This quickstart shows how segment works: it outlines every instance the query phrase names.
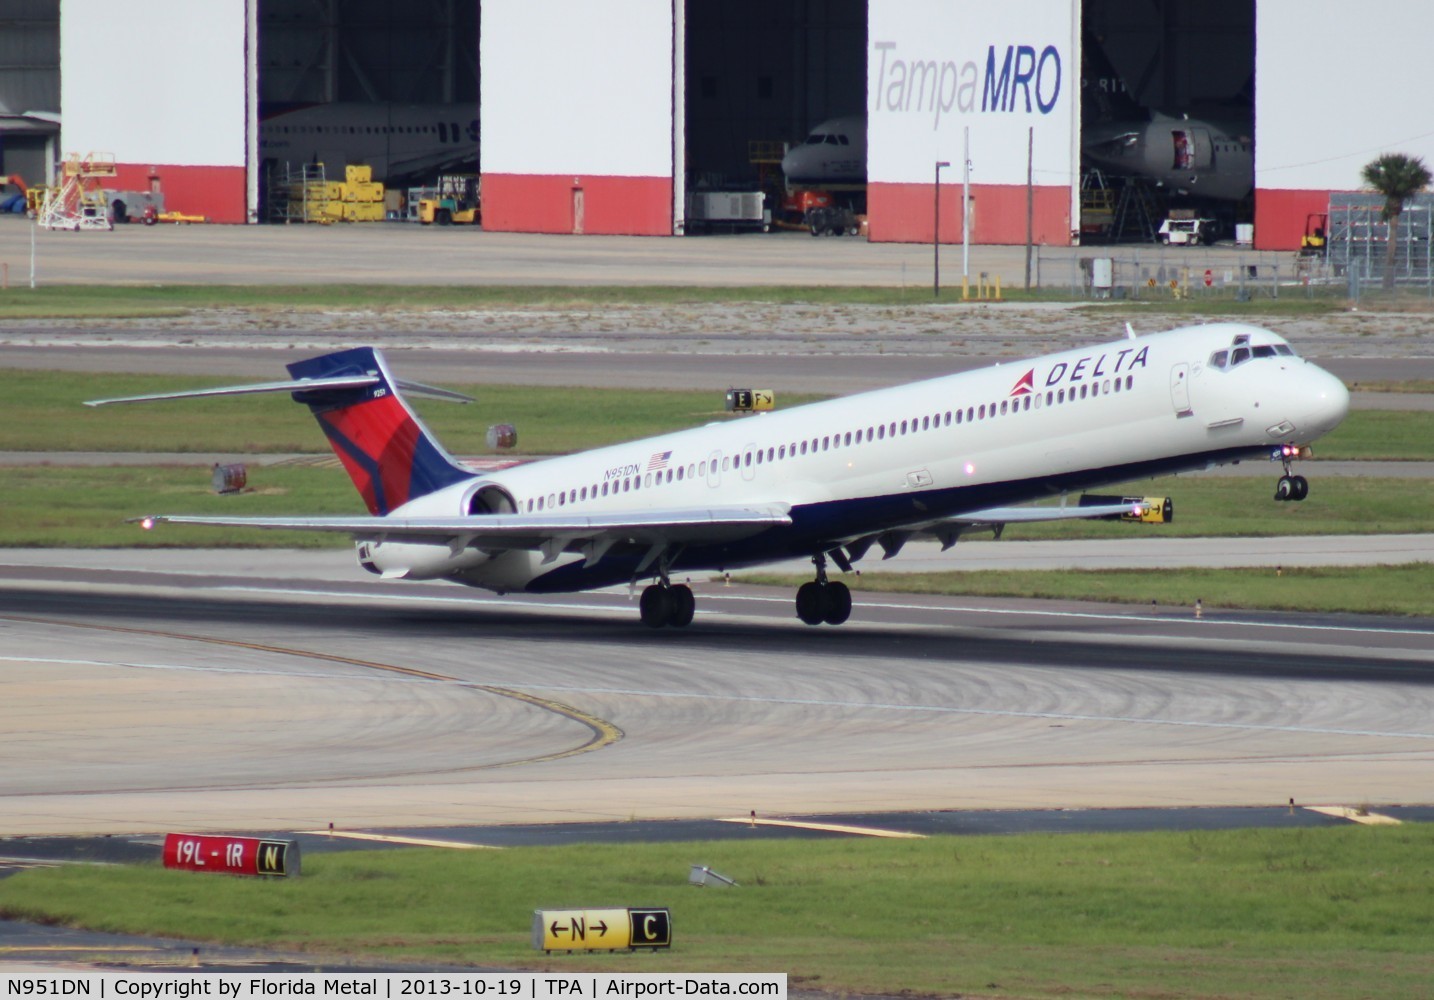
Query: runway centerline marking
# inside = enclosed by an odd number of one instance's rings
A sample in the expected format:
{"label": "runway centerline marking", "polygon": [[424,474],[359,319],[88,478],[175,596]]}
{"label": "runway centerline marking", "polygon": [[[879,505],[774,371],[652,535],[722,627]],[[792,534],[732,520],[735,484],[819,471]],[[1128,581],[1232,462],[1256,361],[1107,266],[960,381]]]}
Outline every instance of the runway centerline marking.
{"label": "runway centerline marking", "polygon": [[1302,807],[1306,810],[1331,817],[1345,819],[1363,825],[1402,825],[1402,821],[1394,817],[1345,806],[1327,805],[1313,805]]}
{"label": "runway centerline marking", "polygon": [[476,843],[395,835],[368,833],[359,831],[316,830],[312,831],[297,831],[302,835],[336,838],[401,845],[468,850],[503,850],[499,846]]}
{"label": "runway centerline marking", "polygon": [[730,818],[717,818],[717,822],[755,826],[763,826],[789,828],[821,832],[830,832],[878,838],[901,839],[927,839],[925,835],[916,833],[848,825],[777,819],[732,817]]}

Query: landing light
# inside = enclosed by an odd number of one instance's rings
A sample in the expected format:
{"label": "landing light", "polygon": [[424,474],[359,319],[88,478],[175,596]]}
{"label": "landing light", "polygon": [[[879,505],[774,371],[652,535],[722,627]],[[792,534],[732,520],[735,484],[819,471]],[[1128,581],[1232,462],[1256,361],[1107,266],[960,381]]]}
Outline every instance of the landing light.
{"label": "landing light", "polygon": [[968,461],[965,465],[965,471],[967,475],[974,475],[975,469],[974,464]]}
{"label": "landing light", "polygon": [[145,517],[140,522],[141,528],[147,531],[153,529],[155,525],[155,521],[153,517]]}

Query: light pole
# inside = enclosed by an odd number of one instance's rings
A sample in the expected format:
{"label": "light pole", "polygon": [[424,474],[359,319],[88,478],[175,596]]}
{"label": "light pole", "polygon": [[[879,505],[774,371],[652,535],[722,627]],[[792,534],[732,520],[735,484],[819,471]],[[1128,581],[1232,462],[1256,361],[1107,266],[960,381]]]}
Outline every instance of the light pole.
{"label": "light pole", "polygon": [[939,298],[940,285],[939,252],[940,188],[940,173],[942,168],[951,166],[948,161],[936,161],[935,166],[934,190],[933,249],[933,298]]}

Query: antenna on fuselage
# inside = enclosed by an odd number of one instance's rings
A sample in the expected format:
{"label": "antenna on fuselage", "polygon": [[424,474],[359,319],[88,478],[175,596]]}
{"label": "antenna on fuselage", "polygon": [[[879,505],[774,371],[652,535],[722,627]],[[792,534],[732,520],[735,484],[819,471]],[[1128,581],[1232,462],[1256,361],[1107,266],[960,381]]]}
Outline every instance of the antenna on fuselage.
{"label": "antenna on fuselage", "polygon": [[1125,324],[1125,328],[1128,339],[1138,339],[1131,323],[1128,320]]}

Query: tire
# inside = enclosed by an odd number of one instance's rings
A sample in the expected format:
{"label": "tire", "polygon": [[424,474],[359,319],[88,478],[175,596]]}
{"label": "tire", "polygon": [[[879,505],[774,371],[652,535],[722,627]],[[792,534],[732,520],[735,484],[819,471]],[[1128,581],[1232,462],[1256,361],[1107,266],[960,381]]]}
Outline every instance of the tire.
{"label": "tire", "polygon": [[669,615],[667,623],[670,627],[681,628],[688,626],[693,620],[695,609],[695,599],[691,590],[688,586],[679,584],[671,587],[668,592]]}
{"label": "tire", "polygon": [[644,589],[640,599],[640,616],[643,624],[654,629],[664,627],[671,618],[671,601],[667,590],[659,585],[651,585]]}
{"label": "tire", "polygon": [[1290,499],[1293,501],[1302,501],[1308,496],[1309,486],[1307,479],[1305,477],[1297,475],[1292,477],[1291,486],[1292,486]]}
{"label": "tire", "polygon": [[452,220],[451,210],[446,209],[438,209],[435,213],[435,223],[441,226],[447,226],[451,224]]}
{"label": "tire", "polygon": [[821,587],[817,582],[813,581],[803,584],[798,590],[796,596],[796,605],[797,617],[807,625],[820,625],[825,620]]}
{"label": "tire", "polygon": [[841,625],[849,619],[852,608],[852,599],[848,586],[838,581],[829,583],[821,589],[823,620],[830,625]]}
{"label": "tire", "polygon": [[817,224],[813,223],[808,226],[812,237],[819,237],[821,234],[821,229]]}
{"label": "tire", "polygon": [[1277,483],[1277,488],[1274,497],[1275,501],[1288,501],[1292,499],[1294,488],[1292,476],[1282,476]]}
{"label": "tire", "polygon": [[125,224],[128,220],[127,206],[123,200],[116,200],[110,204],[111,217],[113,224]]}

